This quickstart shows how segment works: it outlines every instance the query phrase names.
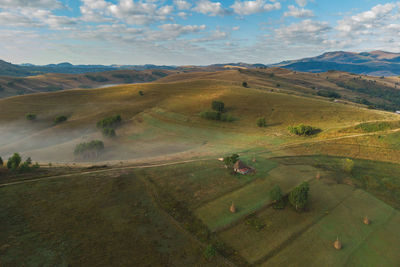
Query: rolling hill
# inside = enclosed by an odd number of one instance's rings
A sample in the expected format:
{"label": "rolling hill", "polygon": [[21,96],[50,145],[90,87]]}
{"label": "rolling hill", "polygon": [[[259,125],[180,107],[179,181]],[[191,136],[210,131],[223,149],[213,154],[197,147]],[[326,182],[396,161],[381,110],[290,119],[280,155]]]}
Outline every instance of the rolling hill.
{"label": "rolling hill", "polygon": [[[364,104],[351,102],[359,97],[390,105],[392,100],[375,92],[396,90],[397,78],[377,78],[335,71],[318,74],[303,73],[280,68],[258,69],[243,68],[207,71],[203,68],[182,72],[171,72],[155,81],[147,83],[127,84],[95,89],[75,89],[0,98],[0,155],[4,160],[15,152],[20,152],[24,161],[28,157],[40,162],[40,168],[28,171],[9,170],[0,165],[0,265],[11,266],[21,265],[32,266],[52,265],[123,266],[286,266],[296,264],[307,266],[353,265],[396,266],[400,259],[396,249],[400,243],[398,228],[400,221],[400,181],[399,115],[371,108]],[[305,209],[301,212],[291,205],[286,196],[305,180],[309,183],[310,192]],[[246,175],[236,174],[218,158],[238,153],[241,160],[256,171]],[[76,145],[101,139],[105,149],[84,159],[74,153]],[[213,100],[224,101],[224,109],[220,116],[230,116],[230,121],[209,120],[200,115],[210,110]],[[310,136],[298,136],[290,133],[287,128],[302,123],[318,128],[319,132]],[[115,126],[116,137],[104,136],[98,126],[108,121],[119,114],[123,120]],[[278,185],[283,195],[282,207],[276,208],[269,192]],[[332,244],[337,238],[343,243],[341,250],[336,250]],[[265,117],[266,127],[257,127],[256,120]],[[369,91],[360,91],[356,85],[368,85]],[[112,80],[113,71],[99,74]],[[351,161],[351,170],[344,168],[344,162]],[[67,121],[55,122],[58,116],[65,116]],[[370,220],[369,224],[362,223],[366,215]],[[26,114],[37,115],[27,120]],[[82,81],[91,78],[79,76]],[[235,212],[230,209],[234,202]]]}
{"label": "rolling hill", "polygon": [[272,65],[278,67],[282,67],[293,70],[318,73],[321,72],[325,72],[331,70],[342,71],[360,74],[379,76],[393,76],[400,75],[400,53],[393,53],[381,51],[364,52],[360,53],[338,51],[336,52],[328,52],[319,56],[295,60],[286,61]]}

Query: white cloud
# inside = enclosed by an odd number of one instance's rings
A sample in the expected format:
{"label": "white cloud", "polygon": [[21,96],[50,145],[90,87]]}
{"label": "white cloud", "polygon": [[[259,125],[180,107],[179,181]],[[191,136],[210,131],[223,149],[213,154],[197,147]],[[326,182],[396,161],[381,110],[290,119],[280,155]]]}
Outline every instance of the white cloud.
{"label": "white cloud", "polygon": [[232,27],[233,32],[234,31],[236,31],[240,30],[240,26],[236,26]]}
{"label": "white cloud", "polygon": [[309,10],[302,8],[301,9],[296,7],[293,5],[289,5],[288,8],[289,10],[286,12],[284,14],[285,17],[289,17],[304,18],[309,18],[314,16],[313,12],[310,10]]}
{"label": "white cloud", "polygon": [[199,1],[198,1],[196,6],[192,9],[195,11],[204,14],[212,16],[220,15],[224,15],[228,13],[228,11],[227,10],[223,8],[222,4],[219,2],[212,2],[208,0],[201,0]]}
{"label": "white cloud", "polygon": [[54,9],[63,7],[63,6],[60,1],[54,0],[0,0],[0,8],[25,8],[30,7],[35,8],[39,8]]}
{"label": "white cloud", "polygon": [[295,0],[296,3],[301,7],[305,7],[306,6],[308,1],[306,0]]}
{"label": "white cloud", "polygon": [[278,38],[286,43],[292,44],[299,43],[310,43],[308,44],[316,43],[320,43],[327,39],[326,33],[327,33],[332,29],[327,22],[323,22],[315,21],[307,19],[302,21],[299,23],[293,23],[288,26],[280,28],[275,30],[276,36]]}
{"label": "white cloud", "polygon": [[279,10],[281,7],[280,3],[278,2],[271,4],[266,4],[266,0],[255,0],[253,1],[235,1],[233,5],[231,7],[234,11],[234,13],[241,15],[248,15],[262,12],[275,10]]}
{"label": "white cloud", "polygon": [[399,8],[399,5],[394,3],[388,3],[384,5],[379,4],[375,6],[370,10],[357,14],[339,21],[336,29],[340,32],[342,36],[358,35],[363,34],[372,34],[372,32],[376,31],[383,28],[394,20],[398,18],[398,14],[393,14],[394,10]]}
{"label": "white cloud", "polygon": [[175,0],[173,1],[175,5],[176,5],[179,10],[187,10],[191,8],[191,4],[188,2],[184,0]]}

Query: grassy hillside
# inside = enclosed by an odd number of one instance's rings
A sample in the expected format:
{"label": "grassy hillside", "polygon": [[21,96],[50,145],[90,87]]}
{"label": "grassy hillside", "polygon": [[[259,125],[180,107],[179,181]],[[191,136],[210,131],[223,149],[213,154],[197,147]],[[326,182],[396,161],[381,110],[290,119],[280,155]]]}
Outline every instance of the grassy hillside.
{"label": "grassy hillside", "polygon": [[[136,84],[89,90],[72,90],[15,97],[0,100],[0,120],[1,124],[0,153],[7,154],[17,151],[33,156],[39,160],[72,161],[74,148],[77,143],[94,139],[103,139],[107,148],[98,160],[127,159],[161,156],[186,152],[195,155],[214,155],[301,140],[290,136],[287,131],[288,126],[304,123],[322,129],[323,133],[371,120],[394,120],[397,115],[375,110],[371,110],[355,105],[332,102],[325,98],[291,94],[286,90],[271,90],[255,77],[253,82],[252,76],[235,71],[225,71],[213,73],[195,73],[172,75],[157,83]],[[235,118],[233,122],[219,122],[203,119],[199,115],[202,111],[210,110],[212,100],[220,100],[225,103],[226,113]],[[122,115],[123,125],[117,129],[117,138],[103,138],[96,126],[97,121],[116,114]],[[260,129],[256,124],[257,117],[265,117],[268,126]],[[67,116],[68,120],[60,124],[54,124],[54,118],[61,115]],[[27,121],[24,116],[29,113],[37,114],[36,121]],[[242,86],[241,81],[246,78],[251,86],[246,88]],[[251,85],[260,83],[259,87]]]}
{"label": "grassy hillside", "polygon": [[87,89],[109,85],[148,82],[164,77],[173,72],[174,71],[158,70],[147,70],[143,71],[125,70],[115,71],[81,74],[48,74],[26,77],[14,77],[0,76],[0,98],[5,97],[43,92],[50,92],[76,88],[82,88]]}

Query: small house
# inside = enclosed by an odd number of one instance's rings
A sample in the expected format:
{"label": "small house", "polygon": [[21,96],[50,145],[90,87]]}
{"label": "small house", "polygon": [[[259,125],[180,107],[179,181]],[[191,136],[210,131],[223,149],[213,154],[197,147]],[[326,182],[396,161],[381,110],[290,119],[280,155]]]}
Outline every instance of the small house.
{"label": "small house", "polygon": [[395,112],[397,113],[395,114],[400,114],[400,110],[399,110]]}
{"label": "small house", "polygon": [[241,160],[237,160],[233,167],[233,169],[236,173],[245,174],[246,174],[252,171],[252,168],[249,167],[244,164]]}

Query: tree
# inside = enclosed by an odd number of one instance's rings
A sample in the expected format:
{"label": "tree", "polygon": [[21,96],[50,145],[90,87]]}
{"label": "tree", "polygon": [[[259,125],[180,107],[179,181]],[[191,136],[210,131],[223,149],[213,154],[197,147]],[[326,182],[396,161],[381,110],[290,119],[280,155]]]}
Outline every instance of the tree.
{"label": "tree", "polygon": [[7,164],[7,168],[13,170],[17,170],[20,164],[22,159],[21,160],[21,156],[17,153],[14,153],[13,156],[8,159]]}
{"label": "tree", "polygon": [[265,127],[266,125],[266,121],[265,117],[261,117],[257,119],[257,123],[256,121],[258,127]]}
{"label": "tree", "polygon": [[281,189],[278,185],[276,185],[271,189],[270,193],[270,197],[271,199],[274,203],[278,203],[283,200],[283,195]]}
{"label": "tree", "polygon": [[32,121],[36,119],[36,114],[35,114],[30,113],[26,114],[26,119]]}
{"label": "tree", "polygon": [[245,80],[242,84],[242,86],[247,88],[248,86],[248,84]]}
{"label": "tree", "polygon": [[0,167],[2,167],[4,163],[1,157],[0,158]]}
{"label": "tree", "polygon": [[144,92],[142,91],[140,91],[138,92],[140,96],[143,96],[144,94]]}
{"label": "tree", "polygon": [[103,128],[102,131],[103,136],[108,137],[110,137],[111,138],[116,136],[115,130],[112,128]]}
{"label": "tree", "polygon": [[345,159],[344,159],[342,163],[342,167],[345,172],[350,173],[353,171],[354,167],[354,165],[355,165],[353,160],[347,158]]}
{"label": "tree", "polygon": [[212,109],[219,112],[223,112],[224,110],[224,103],[221,101],[212,101]]}
{"label": "tree", "polygon": [[308,200],[309,184],[308,182],[304,182],[301,184],[292,191],[289,195],[289,202],[294,206],[296,210],[302,210],[305,206],[306,205]]}
{"label": "tree", "polygon": [[224,158],[223,162],[224,162],[226,166],[230,167],[234,167],[233,166],[239,159],[239,155],[237,154],[231,154],[233,155]]}
{"label": "tree", "polygon": [[216,250],[214,246],[210,244],[210,245],[207,246],[204,252],[204,257],[208,260],[209,260],[215,256],[216,254]]}
{"label": "tree", "polygon": [[67,121],[67,117],[63,115],[59,116],[58,116],[54,119],[54,123],[58,124],[59,123],[63,123],[61,122]]}

